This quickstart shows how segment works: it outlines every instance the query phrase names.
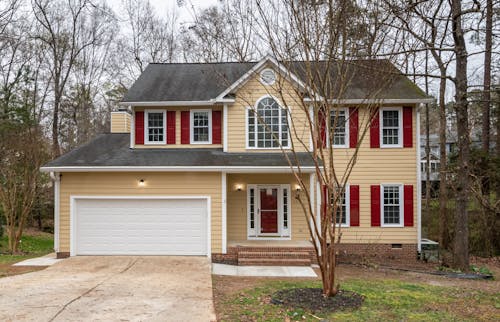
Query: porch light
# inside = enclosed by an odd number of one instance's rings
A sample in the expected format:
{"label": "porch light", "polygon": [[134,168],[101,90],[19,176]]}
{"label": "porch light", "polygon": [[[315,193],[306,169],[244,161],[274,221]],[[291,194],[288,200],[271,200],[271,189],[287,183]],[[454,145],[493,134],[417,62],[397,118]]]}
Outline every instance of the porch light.
{"label": "porch light", "polygon": [[300,192],[302,189],[300,185],[299,184],[295,184],[295,186],[294,187],[297,192]]}
{"label": "porch light", "polygon": [[243,184],[235,184],[235,190],[238,191],[242,191],[244,187],[243,188]]}
{"label": "porch light", "polygon": [[138,184],[140,187],[144,187],[145,185],[145,180],[144,179],[140,179]]}

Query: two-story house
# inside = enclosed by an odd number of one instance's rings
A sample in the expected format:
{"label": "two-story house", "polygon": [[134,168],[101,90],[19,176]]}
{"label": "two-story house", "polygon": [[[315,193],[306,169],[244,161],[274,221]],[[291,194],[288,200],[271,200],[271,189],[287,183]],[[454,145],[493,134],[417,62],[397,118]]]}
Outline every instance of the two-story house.
{"label": "two-story house", "polygon": [[[310,134],[304,127],[305,113],[292,102],[308,98],[298,97],[302,77],[269,56],[258,62],[199,64],[150,64],[129,90],[121,104],[125,109],[112,113],[111,131],[45,165],[42,170],[52,173],[55,184],[55,248],[59,257],[82,255],[206,255],[214,261],[243,264],[271,264],[308,265],[314,258],[305,216],[295,196],[302,193],[279,146],[289,148],[293,140],[311,141]],[[338,122],[334,138],[328,142],[334,146],[335,162],[341,164],[351,156],[361,135],[357,126],[350,126],[366,116],[365,104],[377,104],[378,110],[365,139],[360,141],[359,157],[345,190],[343,228],[343,253],[349,255],[367,255],[416,259],[420,236],[420,202],[419,196],[420,168],[418,104],[430,101],[422,91],[402,75],[397,75],[386,90],[379,92],[375,102],[367,98],[369,73],[374,71],[361,64],[351,70],[348,98],[336,103],[344,106],[337,115],[346,122]],[[314,164],[308,152],[297,148],[297,155],[311,198],[312,208],[320,211],[321,190],[317,183]],[[283,80],[291,98],[285,107],[273,85],[278,79]],[[388,61],[370,61],[367,65],[379,64],[398,72]],[[304,128],[289,131],[289,122]]]}

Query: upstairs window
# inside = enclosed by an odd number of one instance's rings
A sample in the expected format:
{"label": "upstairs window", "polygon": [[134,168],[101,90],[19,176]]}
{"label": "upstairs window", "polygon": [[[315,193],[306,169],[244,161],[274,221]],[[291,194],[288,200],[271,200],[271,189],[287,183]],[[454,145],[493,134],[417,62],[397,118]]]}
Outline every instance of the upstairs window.
{"label": "upstairs window", "polygon": [[289,139],[287,113],[286,109],[280,107],[276,100],[271,97],[265,97],[258,102],[255,110],[250,108],[247,112],[248,120],[247,128],[248,136],[248,148],[280,148],[280,145],[287,148],[289,145]]}
{"label": "upstairs window", "polygon": [[330,111],[330,127],[333,137],[331,141],[334,147],[347,147],[348,141],[348,129],[347,125],[348,113],[348,109],[342,108],[343,109],[338,109]]}
{"label": "upstairs window", "polygon": [[331,206],[333,207],[336,197],[337,199],[337,203],[336,216],[335,221],[337,225],[348,226],[349,220],[349,187],[348,186],[343,190],[339,187],[337,190],[337,195],[332,194],[331,199]]}
{"label": "upstairs window", "polygon": [[211,110],[191,110],[191,144],[210,144],[212,139],[211,136],[212,131],[211,130],[212,123],[211,116]]}
{"label": "upstairs window", "polygon": [[383,185],[381,190],[382,210],[382,226],[393,226],[400,227],[403,223],[402,219],[403,209],[402,199],[403,195],[402,190],[402,185]]}
{"label": "upstairs window", "polygon": [[165,144],[166,140],[165,139],[165,133],[166,115],[165,111],[146,111],[145,113],[146,123],[145,121],[146,127],[145,135],[146,137],[146,143],[153,144]]}
{"label": "upstairs window", "polygon": [[380,113],[381,121],[381,147],[402,147],[402,115],[401,108],[382,108]]}

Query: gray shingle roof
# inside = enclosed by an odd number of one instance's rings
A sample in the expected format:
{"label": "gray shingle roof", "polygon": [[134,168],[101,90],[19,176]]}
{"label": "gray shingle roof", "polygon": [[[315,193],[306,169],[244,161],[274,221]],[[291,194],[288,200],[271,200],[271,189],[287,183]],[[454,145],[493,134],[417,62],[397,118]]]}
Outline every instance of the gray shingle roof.
{"label": "gray shingle roof", "polygon": [[257,63],[253,62],[251,63],[192,63],[180,64],[176,63],[172,64],[149,64],[144,71],[132,86],[123,98],[122,102],[143,102],[166,101],[203,101],[212,99],[216,97],[253,67]]}
{"label": "gray shingle roof", "polygon": [[[215,98],[257,64],[257,62],[239,63],[231,62],[229,63],[184,63],[162,64],[150,64],[132,86],[123,98],[122,102],[194,101],[207,101]],[[332,83],[329,87],[329,98],[356,99],[378,98],[383,99],[419,99],[426,98],[425,93],[400,72],[394,65],[387,60],[354,60],[348,62],[345,67],[346,73],[339,73],[337,64],[331,66],[331,77]],[[283,62],[282,64],[306,83],[306,62]],[[314,71],[323,72],[326,66],[326,62],[316,62],[311,65]],[[338,98],[339,87],[346,79],[348,84],[347,88]],[[319,86],[319,78],[310,82]],[[342,75],[341,81],[338,74]]]}
{"label": "gray shingle roof", "polygon": [[[76,167],[81,166],[85,167],[118,166],[156,167],[163,166],[200,167],[222,167],[226,166],[239,167],[254,167],[259,166],[263,167],[288,166],[286,159],[281,152],[273,153],[226,153],[219,149],[200,148],[196,149],[129,149],[130,137],[128,133],[122,134],[114,133],[112,134],[101,134],[91,141],[48,163],[42,168],[61,167]],[[313,161],[308,153],[297,153],[300,166],[314,166]]]}

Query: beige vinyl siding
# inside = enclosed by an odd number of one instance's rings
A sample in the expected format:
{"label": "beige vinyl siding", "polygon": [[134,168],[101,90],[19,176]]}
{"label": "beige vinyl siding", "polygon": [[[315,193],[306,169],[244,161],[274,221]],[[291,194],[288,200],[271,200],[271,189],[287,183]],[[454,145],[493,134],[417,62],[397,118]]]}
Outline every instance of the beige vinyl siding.
{"label": "beige vinyl siding", "polygon": [[111,119],[110,132],[113,133],[130,133],[131,123],[131,115],[127,112],[121,111],[117,111],[119,112],[111,112]]}
{"label": "beige vinyl siding", "polygon": [[[291,114],[292,121],[290,125],[295,129],[289,134],[294,137],[295,148],[297,152],[305,150],[301,142],[309,148],[310,142],[309,135],[310,131],[308,126],[307,115],[303,110],[299,97],[289,82],[278,77],[276,85],[269,86],[265,86],[260,83],[258,74],[252,78],[239,89],[236,94],[236,100],[234,104],[228,106],[228,152],[279,152],[280,148],[274,149],[246,149],[246,135],[247,127],[246,120],[247,110],[249,107],[254,108],[256,103],[262,98],[269,95],[275,98],[281,106],[287,106]],[[285,94],[281,95],[278,90],[281,88]]]}
{"label": "beige vinyl siding", "polygon": [[[181,111],[200,110],[207,110],[222,111],[223,109],[221,105],[214,105],[212,106],[203,106],[181,107],[136,107],[135,111],[153,110],[172,111],[176,111],[176,144],[152,144],[138,145],[134,143],[134,148],[154,148],[152,149],[161,148],[223,148],[222,144],[181,144]],[[224,129],[222,129],[221,138],[221,143],[224,133]],[[221,119],[221,128],[223,128],[223,123]]]}
{"label": "beige vinyl siding", "polygon": [[[160,172],[134,173],[130,172],[122,173],[117,172],[105,173],[63,173],[61,178],[60,195],[60,252],[70,252],[70,196],[189,196],[211,196],[211,252],[220,253],[222,249],[221,211],[221,173],[170,173]],[[137,182],[143,178],[146,183],[144,187],[139,187]]]}
{"label": "beige vinyl siding", "polygon": [[[305,216],[300,205],[299,201],[295,199],[295,195],[294,186],[298,183],[292,174],[228,174],[227,177],[227,237],[228,241],[239,241],[247,239],[247,184],[289,184],[291,189],[290,191],[291,209],[291,240],[309,240],[309,234]],[[236,191],[235,184],[243,184],[244,188],[242,191]],[[303,175],[304,182],[309,186],[309,175]]]}
{"label": "beige vinyl siding", "polygon": [[[414,108],[412,117],[413,125],[413,148],[370,148],[370,135],[369,130],[360,147],[358,159],[349,179],[349,184],[360,186],[360,226],[343,228],[342,241],[346,243],[417,243],[417,163],[416,116],[416,109]],[[391,184],[413,185],[414,215],[414,226],[397,228],[393,227],[371,227],[371,185]],[[336,148],[334,152],[334,165],[338,175],[343,174],[348,161],[352,156],[354,149]],[[360,108],[359,115],[360,132],[363,122],[368,120],[367,109]]]}

